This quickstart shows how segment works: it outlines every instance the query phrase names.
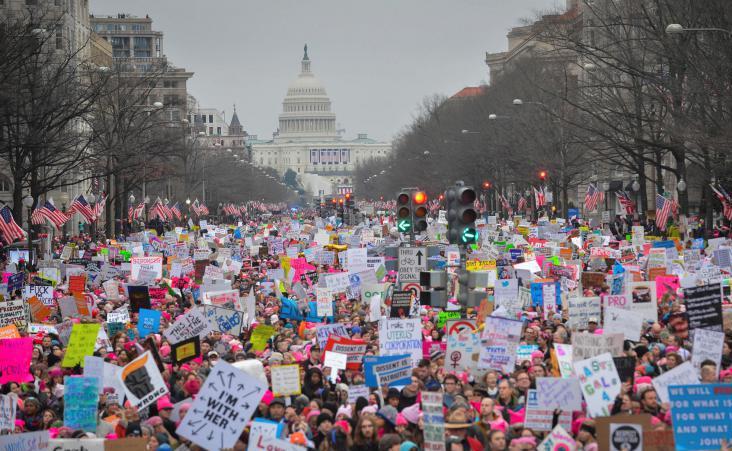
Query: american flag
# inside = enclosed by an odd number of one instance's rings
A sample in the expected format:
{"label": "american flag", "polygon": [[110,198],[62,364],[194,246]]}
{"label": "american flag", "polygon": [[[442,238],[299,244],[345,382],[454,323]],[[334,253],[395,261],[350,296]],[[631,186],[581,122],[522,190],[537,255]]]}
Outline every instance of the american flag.
{"label": "american flag", "polygon": [[32,223],[36,225],[42,225],[47,218],[54,225],[57,230],[61,228],[65,222],[67,222],[70,217],[61,211],[55,208],[55,206],[49,201],[45,201],[43,205],[34,210],[31,216]]}
{"label": "american flag", "polygon": [[711,188],[720,201],[723,207],[723,216],[732,222],[732,201],[726,191],[720,186],[716,188],[710,184]]}
{"label": "american flag", "polygon": [[542,187],[538,190],[534,187],[532,187],[534,192],[536,204],[538,208],[539,207],[546,205],[546,197],[545,192],[543,187]]}
{"label": "american flag", "polygon": [[592,211],[596,210],[599,203],[604,200],[604,193],[595,186],[594,184],[590,183],[587,188],[587,190],[584,202],[584,207],[585,211]]}
{"label": "american flag", "polygon": [[103,211],[106,204],[107,196],[105,193],[102,198],[97,201],[93,208],[93,212],[96,218],[100,217]]}
{"label": "american flag", "polygon": [[499,198],[502,205],[503,209],[507,211],[510,216],[513,212],[512,208],[510,204],[506,198],[502,195],[499,195]]}
{"label": "american flag", "polygon": [[69,212],[78,212],[83,216],[87,223],[95,222],[96,218],[93,209],[86,200],[83,195],[79,195],[71,204]]}
{"label": "american flag", "polygon": [[517,208],[519,211],[523,211],[527,206],[527,202],[525,198],[522,196],[520,196],[518,201]]}
{"label": "american flag", "polygon": [[165,221],[168,219],[165,208],[162,202],[158,198],[154,205],[149,212],[149,218],[153,219],[157,217],[158,218],[163,221]]}
{"label": "american flag", "polygon": [[171,213],[176,217],[176,219],[180,221],[182,218],[182,213],[180,205],[177,201],[170,209]]}
{"label": "american flag", "polygon": [[657,193],[656,202],[656,217],[655,222],[658,229],[662,231],[666,230],[666,225],[669,217],[674,207],[674,201],[667,199],[663,196]]}
{"label": "american flag", "polygon": [[137,207],[129,206],[128,209],[128,218],[131,219],[139,219],[143,217],[145,209],[145,205],[144,202],[140,202]]}
{"label": "american flag", "polygon": [[197,216],[201,216],[202,214],[202,212],[199,205],[199,201],[197,199],[191,204],[191,208],[193,211]]}
{"label": "american flag", "polygon": [[26,234],[21,227],[17,225],[8,206],[4,206],[0,211],[0,231],[2,234],[3,241],[9,244],[20,238],[24,238]]}
{"label": "american flag", "polygon": [[209,215],[209,210],[205,204],[203,203],[202,202],[199,206],[199,211],[201,211],[201,214],[204,215]]}
{"label": "american flag", "polygon": [[635,213],[636,206],[630,196],[628,192],[624,191],[617,191],[616,194],[617,197],[622,206],[625,208],[626,214],[631,215]]}

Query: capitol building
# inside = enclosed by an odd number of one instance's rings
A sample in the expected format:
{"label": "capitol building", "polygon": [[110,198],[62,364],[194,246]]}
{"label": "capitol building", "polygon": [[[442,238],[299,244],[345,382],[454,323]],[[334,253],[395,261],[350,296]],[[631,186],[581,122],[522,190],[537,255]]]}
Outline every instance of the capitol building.
{"label": "capitol building", "polygon": [[311,71],[311,62],[305,45],[300,74],[289,86],[283,102],[283,110],[279,117],[279,127],[272,140],[267,141],[257,140],[255,136],[250,136],[247,142],[251,149],[251,162],[257,166],[274,168],[282,177],[289,168],[294,171],[300,184],[310,196],[320,196],[350,192],[352,185],[356,166],[373,158],[385,158],[391,151],[391,143],[378,142],[363,134],[352,140],[343,140],[336,125],[336,115],[331,109],[331,102],[324,87]]}

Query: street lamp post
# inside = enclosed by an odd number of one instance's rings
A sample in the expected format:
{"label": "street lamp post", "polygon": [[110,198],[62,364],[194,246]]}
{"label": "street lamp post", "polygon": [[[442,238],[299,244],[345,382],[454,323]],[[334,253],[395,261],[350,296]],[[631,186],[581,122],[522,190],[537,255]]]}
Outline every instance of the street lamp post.
{"label": "street lamp post", "polygon": [[131,193],[128,199],[129,203],[128,210],[128,223],[130,231],[134,230],[133,229],[133,223],[134,219],[133,219],[132,215],[129,214],[130,209],[130,207],[134,213],[135,209],[135,205],[134,207],[135,197],[133,193]]}
{"label": "street lamp post", "polygon": [[666,34],[671,35],[678,35],[682,34],[686,32],[721,32],[726,34],[732,38],[732,30],[728,30],[726,29],[713,27],[697,28],[687,28],[680,24],[676,23],[668,24],[665,30]]}
{"label": "street lamp post", "polygon": [[28,239],[27,243],[28,251],[28,264],[29,270],[32,265],[33,261],[32,234],[32,220],[31,222],[32,209],[34,202],[34,198],[29,194],[23,198],[23,204],[27,209],[27,231]]}

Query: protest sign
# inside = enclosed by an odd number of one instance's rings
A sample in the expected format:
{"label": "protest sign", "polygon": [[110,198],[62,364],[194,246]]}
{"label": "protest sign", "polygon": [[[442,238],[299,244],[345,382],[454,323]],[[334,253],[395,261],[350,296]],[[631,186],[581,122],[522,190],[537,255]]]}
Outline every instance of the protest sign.
{"label": "protest sign", "polygon": [[624,335],[625,339],[636,342],[640,340],[643,318],[632,311],[614,307],[609,307],[605,309],[604,328]]}
{"label": "protest sign", "polygon": [[330,289],[326,288],[322,288],[316,288],[316,293],[317,317],[327,317],[333,315],[333,293]]}
{"label": "protest sign", "polygon": [[213,368],[187,414],[176,430],[179,435],[206,449],[233,448],[235,444],[251,417],[268,387],[259,380],[223,361],[219,361]]}
{"label": "protest sign", "polygon": [[572,365],[573,359],[573,350],[572,345],[554,343],[555,352],[559,366],[559,369],[562,377],[566,378],[570,377],[575,373]]}
{"label": "protest sign", "polygon": [[134,312],[138,312],[142,308],[146,308],[150,310],[151,306],[149,289],[147,285],[127,285],[127,290],[129,301],[130,311]]}
{"label": "protest sign", "polygon": [[401,291],[393,291],[391,298],[390,315],[391,318],[403,318],[409,317],[412,303],[412,291],[407,290]]}
{"label": "protest sign", "polygon": [[224,307],[233,309],[238,304],[239,298],[239,294],[238,290],[233,290],[225,289],[227,290],[209,291],[204,292],[204,302],[214,306]]}
{"label": "protest sign", "polygon": [[723,322],[722,315],[722,292],[720,283],[713,284],[696,287],[684,288],[684,300],[689,321],[689,329],[709,329],[721,331]]}
{"label": "protest sign", "polygon": [[523,322],[490,316],[485,318],[484,329],[481,338],[482,348],[481,346],[478,364],[478,368],[483,369],[493,369],[505,372],[511,372],[514,368],[516,357],[516,349],[520,340],[523,326]]}
{"label": "protest sign", "polygon": [[92,438],[76,439],[68,438],[64,439],[58,438],[49,440],[49,449],[55,451],[105,451],[105,440],[100,438]]}
{"label": "protest sign", "polygon": [[131,264],[130,268],[131,272],[130,276],[131,280],[138,280],[140,276],[141,271],[148,271],[154,273],[154,278],[158,279],[162,278],[162,264],[163,256],[154,256],[152,257],[132,257],[130,261]]}
{"label": "protest sign", "polygon": [[353,385],[349,386],[348,395],[348,404],[355,404],[359,397],[368,400],[370,392],[368,385]]}
{"label": "protest sign", "polygon": [[129,312],[126,307],[121,307],[107,314],[107,322],[114,323],[130,323],[130,317]]}
{"label": "protest sign", "polygon": [[51,308],[50,308],[39,300],[36,296],[31,296],[27,301],[30,308],[31,314],[32,319],[36,321],[45,321],[51,313]]}
{"label": "protest sign", "polygon": [[718,331],[706,329],[696,329],[694,335],[691,362],[696,369],[700,371],[702,364],[705,360],[710,360],[716,363],[716,372],[715,377],[717,377],[719,372],[725,338],[725,333]]}
{"label": "protest sign", "polygon": [[[445,367],[451,371],[456,371],[475,370],[480,346],[480,338],[475,319],[466,319],[462,320],[450,320],[447,324],[447,351],[445,363]],[[462,323],[466,327],[460,327]]]}
{"label": "protest sign", "polygon": [[576,442],[572,437],[561,425],[557,425],[551,432],[539,445],[537,449],[539,451],[574,451],[578,448]]}
{"label": "protest sign", "polygon": [[347,337],[349,336],[348,332],[343,324],[338,323],[336,324],[320,324],[316,325],[316,336],[318,344],[320,349],[324,349],[327,343],[329,336],[334,335],[343,337]]}
{"label": "protest sign", "polygon": [[605,333],[602,335],[598,335],[586,333],[577,333],[572,335],[572,342],[573,360],[575,361],[586,359],[607,352],[614,356],[619,356],[623,354],[624,335],[619,333]]}
{"label": "protest sign", "polygon": [[[382,377],[391,380],[390,385],[394,386],[405,385],[411,383],[411,371],[408,375],[404,375],[402,365],[404,364],[404,360],[408,358],[408,354],[403,355],[381,356],[364,356],[363,359],[365,382],[367,386],[374,388],[379,387],[380,383],[379,378],[375,370],[377,366],[382,372]],[[395,362],[398,362],[397,366],[389,366]],[[393,379],[397,375],[401,376],[401,379]]]}
{"label": "protest sign", "polygon": [[443,394],[440,392],[421,392],[422,397],[424,428],[424,451],[445,451],[445,421],[443,411]]}
{"label": "protest sign", "polygon": [[382,318],[379,322],[379,345],[380,355],[398,355],[407,353],[411,354],[415,368],[421,358],[422,350],[422,341],[421,318],[390,319]]}
{"label": "protest sign", "polygon": [[97,407],[99,395],[99,380],[95,377],[70,377],[66,376],[64,380],[64,425],[75,430],[81,429],[87,432],[95,432],[97,427]]}
{"label": "protest sign", "polygon": [[174,363],[180,365],[196,358],[201,355],[200,344],[200,338],[197,334],[191,337],[176,343],[171,346],[171,353]]}
{"label": "protest sign", "polygon": [[[143,437],[127,437],[122,439],[108,440],[104,440],[104,451],[148,451],[148,439]],[[83,451],[87,450],[79,450]]]}
{"label": "protest sign", "polygon": [[328,352],[334,352],[347,355],[347,368],[355,370],[361,369],[360,368],[367,345],[365,341],[357,339],[352,339],[335,335],[330,335],[326,344],[324,350]]}
{"label": "protest sign", "polygon": [[256,351],[261,351],[265,349],[268,340],[276,333],[276,329],[274,327],[262,324],[258,324],[254,329],[250,337],[250,340],[253,344],[252,348]]}
{"label": "protest sign", "polygon": [[101,393],[104,387],[104,361],[102,358],[94,356],[84,356],[84,367],[83,376],[86,378],[94,378],[97,380],[98,392]]}
{"label": "protest sign", "polygon": [[50,441],[49,430],[23,433],[6,435],[0,435],[0,451],[14,451],[25,450],[44,451],[49,449]]}
{"label": "protest sign", "polygon": [[621,383],[628,382],[633,385],[636,363],[636,357],[613,357],[614,362],[619,376],[621,381]]}
{"label": "protest sign", "polygon": [[0,327],[0,339],[13,338],[20,338],[20,334],[17,327],[13,324],[7,325],[9,326]]}
{"label": "protest sign", "polygon": [[648,414],[638,414],[632,415],[624,414],[612,415],[614,416],[596,418],[596,427],[598,444],[601,449],[611,451],[625,451],[630,450],[645,451],[646,447],[644,441],[644,437],[646,432],[651,430],[651,416]]}
{"label": "protest sign", "polygon": [[204,312],[199,307],[194,307],[184,314],[178,317],[175,322],[166,329],[163,334],[170,343],[174,344],[196,335],[203,339],[210,333],[213,329],[210,323],[207,319]]}
{"label": "protest sign", "polygon": [[262,444],[264,440],[269,437],[276,437],[279,429],[279,425],[277,422],[261,418],[255,418],[251,423],[249,435],[249,444],[248,451],[251,451],[257,449],[266,449]]}
{"label": "protest sign", "polygon": [[18,403],[17,396],[13,394],[0,394],[0,432],[7,430],[13,431],[15,429],[16,411]]}
{"label": "protest sign", "polygon": [[570,412],[582,410],[582,394],[578,379],[574,377],[566,378],[541,377],[536,379],[536,387],[539,407],[552,410],[559,409]]}
{"label": "protest sign", "polygon": [[592,318],[599,321],[601,310],[601,303],[599,297],[580,297],[576,298],[568,298],[569,321],[568,322],[570,329],[575,330],[583,330],[588,328],[589,319]]}
{"label": "protest sign", "polygon": [[698,375],[696,370],[690,362],[684,362],[684,363],[658,376],[653,378],[652,383],[657,393],[660,402],[669,402],[669,397],[668,390],[671,385],[690,385],[699,383]]}
{"label": "protest sign", "polygon": [[444,327],[447,321],[451,319],[461,319],[461,311],[443,311],[438,313],[437,327],[440,328]]}
{"label": "protest sign", "polygon": [[347,365],[348,357],[346,354],[344,354],[332,351],[326,351],[324,356],[323,365],[324,367],[328,367],[334,370],[345,370]]}
{"label": "protest sign", "polygon": [[169,392],[165,384],[151,352],[148,351],[125,366],[119,374],[119,378],[125,389],[126,396],[132,405],[141,410],[145,408],[167,393]]}
{"label": "protest sign", "polygon": [[84,292],[86,288],[86,275],[74,275],[69,277],[68,284],[68,291],[73,294],[75,298],[79,298],[83,297]]}
{"label": "protest sign", "polygon": [[279,365],[271,366],[271,376],[272,390],[275,396],[287,396],[298,395],[301,393],[300,378],[300,367],[296,364],[289,365]]}
{"label": "protest sign", "polygon": [[64,355],[62,366],[68,368],[72,368],[78,365],[84,367],[84,357],[88,355],[93,355],[97,338],[99,332],[100,324],[81,324],[77,323],[73,325],[67,349]]}
{"label": "protest sign", "polygon": [[162,312],[158,310],[153,310],[141,308],[139,312],[139,315],[137,327],[140,338],[145,338],[147,335],[157,333],[159,330]]}
{"label": "protest sign", "polygon": [[654,281],[645,281],[643,282],[631,282],[627,284],[627,293],[630,299],[632,299],[631,310],[642,317],[643,321],[652,323],[658,321],[656,286]]}
{"label": "protest sign", "polygon": [[0,327],[13,324],[20,328],[25,328],[27,324],[24,302],[21,298],[14,300],[10,300],[0,301]]}
{"label": "protest sign", "polygon": [[[534,389],[528,389],[526,397],[526,407],[524,421],[524,426],[531,429],[541,431],[549,431],[552,429],[553,415],[555,409],[543,407],[539,404],[538,390]],[[563,409],[560,415],[557,423],[567,429],[571,429],[572,413],[571,411]]]}
{"label": "protest sign", "polygon": [[49,306],[54,306],[53,287],[49,286],[35,285],[26,285],[24,288],[24,299],[29,299],[34,296],[40,300],[44,305]]}
{"label": "protest sign", "polygon": [[55,325],[56,332],[58,333],[61,343],[67,346],[69,342],[74,323],[70,320],[66,320],[65,322],[59,323]]}
{"label": "protest sign", "polygon": [[590,417],[606,416],[610,415],[610,408],[614,401],[616,396],[620,393],[621,382],[613,361],[611,354],[606,352],[597,356],[574,362],[573,366],[576,375],[579,379],[583,394],[587,404],[587,412]]}
{"label": "protest sign", "polygon": [[677,450],[713,450],[722,449],[722,440],[730,440],[729,426],[732,422],[732,384],[704,384],[702,385],[674,385],[669,387],[669,391],[675,445]]}
{"label": "protest sign", "polygon": [[243,313],[239,311],[232,309],[221,307],[206,305],[204,308],[206,318],[210,323],[214,330],[218,330],[223,333],[235,336],[239,336],[243,325]]}

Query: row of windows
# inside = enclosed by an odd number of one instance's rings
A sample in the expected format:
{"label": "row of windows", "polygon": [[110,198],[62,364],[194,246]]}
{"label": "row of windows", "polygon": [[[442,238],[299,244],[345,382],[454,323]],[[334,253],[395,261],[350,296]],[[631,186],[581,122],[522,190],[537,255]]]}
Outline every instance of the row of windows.
{"label": "row of windows", "polygon": [[328,104],[311,104],[303,105],[293,104],[289,104],[284,107],[284,112],[312,111],[329,111]]}
{"label": "row of windows", "polygon": [[[109,23],[111,24],[95,24],[93,29],[97,32],[104,31],[128,31],[128,25],[126,24],[113,23],[115,24]],[[129,26],[129,30],[136,31],[146,31],[150,29],[144,24],[133,24]],[[56,0],[57,6],[61,0]]]}

